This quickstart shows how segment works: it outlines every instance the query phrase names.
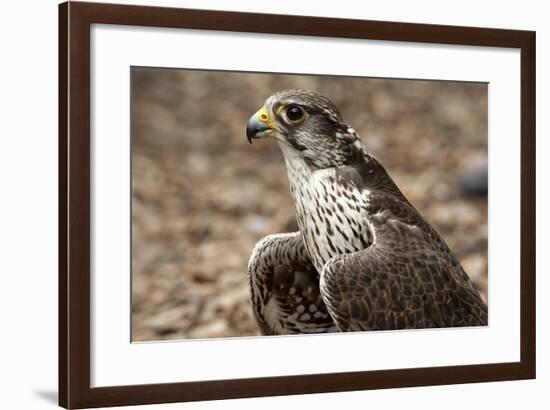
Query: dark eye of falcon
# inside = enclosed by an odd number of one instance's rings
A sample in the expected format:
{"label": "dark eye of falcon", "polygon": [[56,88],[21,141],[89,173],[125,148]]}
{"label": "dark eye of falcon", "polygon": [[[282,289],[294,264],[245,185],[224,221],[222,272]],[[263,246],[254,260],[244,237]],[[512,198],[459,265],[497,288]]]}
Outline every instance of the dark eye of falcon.
{"label": "dark eye of falcon", "polygon": [[291,105],[287,108],[286,113],[286,115],[289,121],[293,122],[297,122],[303,119],[305,114],[303,109],[300,107],[296,105]]}

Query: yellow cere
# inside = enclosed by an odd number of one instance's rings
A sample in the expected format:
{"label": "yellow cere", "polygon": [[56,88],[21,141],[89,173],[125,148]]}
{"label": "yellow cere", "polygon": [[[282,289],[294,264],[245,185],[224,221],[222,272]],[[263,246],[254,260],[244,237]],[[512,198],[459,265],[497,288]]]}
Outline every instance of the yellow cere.
{"label": "yellow cere", "polygon": [[260,120],[266,124],[268,126],[273,129],[276,129],[276,124],[272,121],[268,112],[265,108],[266,107],[262,107],[256,114]]}

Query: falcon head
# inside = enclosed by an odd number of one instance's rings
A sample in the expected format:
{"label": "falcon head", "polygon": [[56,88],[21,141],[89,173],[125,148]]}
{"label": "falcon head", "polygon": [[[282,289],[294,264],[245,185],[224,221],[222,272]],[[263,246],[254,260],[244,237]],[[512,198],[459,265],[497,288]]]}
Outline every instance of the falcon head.
{"label": "falcon head", "polygon": [[354,130],[343,122],[342,116],[334,104],[327,98],[311,90],[293,89],[278,92],[269,97],[262,108],[255,113],[249,120],[247,125],[246,134],[250,143],[255,139],[270,137],[278,140],[286,160],[303,159],[312,169],[320,169],[348,165],[355,161],[360,150],[360,142]]}

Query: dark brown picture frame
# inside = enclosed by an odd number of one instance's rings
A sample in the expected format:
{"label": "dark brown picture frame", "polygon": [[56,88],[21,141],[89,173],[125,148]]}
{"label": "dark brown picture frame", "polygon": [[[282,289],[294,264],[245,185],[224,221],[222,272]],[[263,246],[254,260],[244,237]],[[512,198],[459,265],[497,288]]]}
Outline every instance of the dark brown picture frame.
{"label": "dark brown picture frame", "polygon": [[[535,32],[510,30],[310,17],[229,12],[70,2],[59,5],[59,404],[66,408],[77,408],[174,402],[359,390],[525,379],[535,379],[535,82]],[[512,48],[521,50],[521,354],[520,362],[290,376],[92,388],[90,382],[90,151],[90,27],[95,23],[296,35]]]}

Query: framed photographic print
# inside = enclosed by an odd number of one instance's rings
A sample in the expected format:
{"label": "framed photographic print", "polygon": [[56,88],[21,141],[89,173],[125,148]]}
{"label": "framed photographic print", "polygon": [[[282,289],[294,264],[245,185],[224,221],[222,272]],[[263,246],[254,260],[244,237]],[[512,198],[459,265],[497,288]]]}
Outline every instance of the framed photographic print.
{"label": "framed photographic print", "polygon": [[77,408],[525,379],[535,378],[535,33],[528,31],[71,2],[60,4],[59,215],[59,398],[61,407]]}

